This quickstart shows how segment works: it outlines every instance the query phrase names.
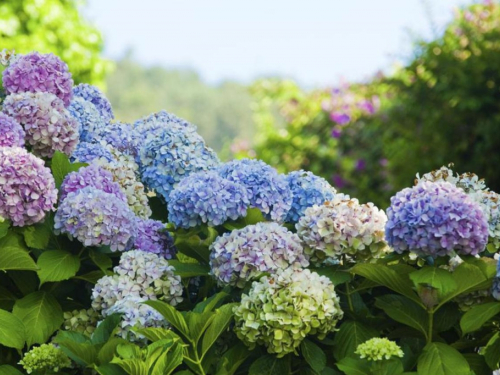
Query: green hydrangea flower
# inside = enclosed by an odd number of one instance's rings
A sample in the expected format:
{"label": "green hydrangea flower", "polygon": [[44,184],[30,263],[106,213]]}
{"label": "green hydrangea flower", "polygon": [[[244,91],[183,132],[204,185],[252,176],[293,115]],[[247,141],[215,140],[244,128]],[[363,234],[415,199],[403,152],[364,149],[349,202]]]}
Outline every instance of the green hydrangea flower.
{"label": "green hydrangea flower", "polygon": [[327,333],[334,331],[337,322],[344,316],[339,304],[339,299],[334,290],[334,286],[328,278],[306,269],[293,269],[289,268],[273,276],[264,276],[257,282],[253,283],[248,295],[244,294],[240,304],[234,310],[236,323],[235,330],[239,339],[252,349],[257,345],[265,345],[269,353],[275,353],[280,358],[296,350],[306,336],[314,335],[321,339],[325,337]]}
{"label": "green hydrangea flower", "polygon": [[57,372],[63,368],[71,367],[71,362],[67,356],[63,353],[61,349],[57,348],[52,344],[43,344],[38,347],[34,347],[28,352],[24,354],[23,358],[19,363],[25,370],[29,374],[36,371],[41,372],[50,371]]}
{"label": "green hydrangea flower", "polygon": [[94,331],[100,318],[99,313],[92,309],[84,309],[80,310],[76,310],[64,312],[64,329],[84,334],[90,337]]}
{"label": "green hydrangea flower", "polygon": [[369,361],[380,361],[385,359],[389,359],[394,356],[399,357],[403,357],[404,354],[402,350],[395,342],[391,341],[386,338],[373,338],[359,345],[356,350],[355,353],[359,355],[361,359],[365,358]]}

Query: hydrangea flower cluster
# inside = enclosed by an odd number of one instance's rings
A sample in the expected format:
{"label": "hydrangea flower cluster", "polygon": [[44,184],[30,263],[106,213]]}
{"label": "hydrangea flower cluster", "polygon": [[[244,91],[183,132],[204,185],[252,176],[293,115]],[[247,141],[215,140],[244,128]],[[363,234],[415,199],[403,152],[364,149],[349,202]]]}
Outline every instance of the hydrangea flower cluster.
{"label": "hydrangea flower cluster", "polygon": [[368,340],[363,343],[358,345],[355,353],[359,355],[361,359],[365,358],[369,361],[376,361],[387,360],[393,357],[398,357],[402,358],[404,354],[402,350],[395,342],[390,340],[386,338],[380,338],[376,337]]}
{"label": "hydrangea flower cluster", "polygon": [[136,158],[138,154],[138,150],[141,139],[134,128],[130,124],[119,122],[115,122],[97,130],[93,136],[95,141],[102,141],[111,146],[118,151],[125,154],[130,155]]}
{"label": "hydrangea flower cluster", "polygon": [[119,265],[114,268],[115,276],[106,276],[98,280],[92,292],[92,307],[104,317],[117,312],[124,313],[121,335],[127,337],[130,327],[138,326],[157,326],[166,324],[162,316],[153,309],[146,305],[142,305],[143,301],[160,299],[169,303],[174,306],[182,301],[182,286],[180,277],[174,274],[174,270],[164,258],[152,253],[145,252],[138,250],[132,250],[122,254]]}
{"label": "hydrangea flower cluster", "polygon": [[315,175],[311,172],[301,170],[291,172],[286,176],[286,180],[291,190],[293,197],[292,205],[285,219],[286,222],[293,223],[298,222],[299,218],[304,215],[306,209],[314,205],[320,205],[327,201],[331,201],[336,193],[336,189],[331,186],[324,178]]}
{"label": "hydrangea flower cluster", "polygon": [[28,375],[34,372],[39,373],[59,372],[62,368],[67,368],[71,366],[71,362],[61,349],[56,347],[52,344],[43,344],[37,347],[34,347],[29,351],[24,354],[23,359],[18,363],[22,366]]}
{"label": "hydrangea flower cluster", "polygon": [[273,276],[264,276],[258,282],[254,282],[248,294],[243,294],[241,303],[234,308],[236,334],[251,350],[257,345],[264,345],[269,353],[276,353],[278,357],[282,357],[289,353],[295,352],[307,335],[316,336],[321,340],[330,332],[334,331],[337,323],[344,316],[339,304],[339,299],[334,290],[334,286],[329,279],[307,269],[295,269],[289,268]]}
{"label": "hydrangea flower cluster", "polygon": [[139,250],[156,254],[168,259],[172,259],[176,251],[173,238],[170,235],[165,229],[165,225],[160,221],[149,219],[139,219],[137,221],[137,236],[135,239],[133,247]]}
{"label": "hydrangea flower cluster", "polygon": [[141,148],[140,154],[141,174],[142,180],[147,187],[154,190],[164,198],[168,202],[170,193],[180,180],[192,173],[213,169],[220,163],[214,151],[206,146],[202,138],[195,132],[186,127],[177,124],[173,124],[167,128],[163,127],[156,133],[154,137],[146,137],[144,144]]}
{"label": "hydrangea flower cluster", "polygon": [[194,173],[180,181],[176,188],[169,194],[169,222],[173,223],[176,227],[185,228],[194,227],[202,223],[206,223],[210,226],[215,226],[220,225],[230,219],[235,220],[246,215],[249,202],[246,189],[241,185],[230,181],[221,177],[214,171],[200,172]]}
{"label": "hydrangea flower cluster", "polygon": [[274,221],[283,222],[292,205],[293,198],[292,193],[284,176],[279,174],[276,170],[262,161],[250,159],[242,159],[223,164],[217,170],[221,176],[233,182],[241,184],[246,188],[251,207],[257,208],[269,217]]}
{"label": "hydrangea flower cluster", "polygon": [[90,337],[95,330],[98,321],[100,317],[98,313],[91,308],[87,309],[76,310],[64,312],[63,316],[64,320],[63,326],[65,330],[67,330],[84,334],[89,337]]}
{"label": "hydrangea flower cluster", "polygon": [[57,192],[54,179],[49,169],[44,165],[44,161],[29,153],[24,149],[17,147],[0,147],[0,216],[9,219],[16,226],[23,226],[35,224],[43,220],[48,212],[54,209],[54,205],[57,201]]}
{"label": "hydrangea flower cluster", "polygon": [[462,255],[475,255],[483,251],[488,241],[488,225],[486,217],[478,204],[470,199],[464,191],[448,182],[433,182],[425,181],[412,188],[404,189],[391,198],[391,205],[387,211],[388,221],[386,227],[386,238],[388,243],[397,252],[413,251],[422,256],[430,256],[434,257],[448,255],[454,251]]}
{"label": "hydrangea flower cluster", "polygon": [[10,147],[14,146],[23,147],[25,142],[25,133],[21,125],[12,117],[4,113],[0,112],[0,147]]}
{"label": "hydrangea flower cluster", "polygon": [[137,232],[136,222],[133,214],[125,202],[114,195],[89,186],[66,195],[65,199],[61,201],[54,219],[54,230],[55,234],[66,233],[71,239],[75,238],[86,246],[109,245],[112,251],[121,251],[130,249]]}
{"label": "hydrangea flower cluster", "polygon": [[197,128],[196,126],[190,123],[185,120],[178,117],[163,110],[162,110],[148,116],[138,120],[133,125],[139,135],[145,140],[150,137],[153,137],[156,133],[162,129],[167,129],[172,126],[183,127],[186,131],[196,132]]}
{"label": "hydrangea flower cluster", "polygon": [[74,162],[75,161],[86,163],[89,163],[95,159],[103,159],[107,162],[117,161],[116,160],[111,152],[108,147],[100,143],[79,142],[70,159]]}
{"label": "hydrangea flower cluster", "polygon": [[210,246],[210,262],[212,273],[221,285],[234,285],[243,288],[248,281],[266,272],[273,273],[290,267],[296,269],[309,266],[309,262],[304,253],[298,236],[276,223],[268,222],[261,222],[219,236]]}
{"label": "hydrangea flower cluster", "polygon": [[371,203],[361,205],[357,199],[351,199],[339,193],[333,201],[307,208],[305,212],[296,225],[297,233],[305,245],[305,253],[310,256],[311,262],[318,265],[325,263],[338,263],[344,255],[359,262],[381,257],[389,250],[384,240],[384,230],[387,219],[386,214]]}
{"label": "hydrangea flower cluster", "polygon": [[496,248],[500,246],[500,195],[490,190],[486,185],[484,179],[480,179],[476,174],[472,173],[454,174],[453,170],[444,166],[439,169],[425,174],[421,178],[417,173],[417,178],[415,184],[425,181],[446,181],[451,183],[464,190],[469,196],[473,200],[478,203],[487,217],[489,229],[489,243],[493,244]]}
{"label": "hydrangea flower cluster", "polygon": [[69,113],[64,106],[63,102],[53,94],[41,92],[34,93],[26,92],[27,93],[13,94],[9,95],[5,100],[3,104],[3,111],[10,116],[16,119],[24,128],[26,135],[26,140],[33,148],[33,152],[44,157],[52,157],[55,151],[60,151],[69,156],[75,148],[79,138],[78,133],[78,123]]}
{"label": "hydrangea flower cluster", "polygon": [[13,94],[29,92],[34,93],[42,92],[54,94],[63,102],[65,106],[69,105],[73,95],[72,91],[73,81],[72,77],[67,65],[58,57],[52,54],[41,54],[37,52],[33,52],[25,55],[17,55],[15,59],[10,61],[10,63],[3,72],[3,87],[8,94]]}
{"label": "hydrangea flower cluster", "polygon": [[89,102],[93,104],[100,114],[100,115],[106,123],[112,120],[114,117],[110,102],[98,88],[92,85],[88,84],[80,84],[73,88],[73,95],[76,97],[80,97]]}
{"label": "hydrangea flower cluster", "polygon": [[71,115],[79,124],[79,138],[81,142],[91,142],[93,139],[95,134],[101,129],[105,128],[106,124],[99,112],[92,103],[87,101],[80,97],[75,96],[72,101],[68,109]]}
{"label": "hydrangea flower cluster", "polygon": [[125,195],[122,191],[120,185],[113,180],[113,175],[108,171],[95,164],[88,165],[90,166],[80,168],[77,172],[70,172],[65,178],[61,186],[60,193],[60,199],[64,200],[69,193],[76,192],[86,187],[91,187],[113,195],[119,199],[126,203],[127,199]]}

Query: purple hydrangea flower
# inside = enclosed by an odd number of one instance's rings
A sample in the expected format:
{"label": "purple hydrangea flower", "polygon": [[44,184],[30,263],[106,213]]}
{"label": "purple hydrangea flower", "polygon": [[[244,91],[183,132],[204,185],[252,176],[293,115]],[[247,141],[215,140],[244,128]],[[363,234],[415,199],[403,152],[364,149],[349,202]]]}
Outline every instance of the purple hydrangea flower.
{"label": "purple hydrangea flower", "polygon": [[192,174],[182,180],[170,194],[169,201],[169,221],[173,223],[176,227],[187,228],[194,227],[203,223],[213,226],[220,225],[230,219],[235,220],[246,215],[249,202],[246,190],[244,186],[230,181],[221,177],[214,171],[208,172],[200,172]]}
{"label": "purple hydrangea flower", "polygon": [[111,121],[114,117],[110,102],[98,88],[92,85],[88,84],[80,84],[73,88],[73,92],[74,96],[80,97],[89,102],[92,103],[99,112],[104,121],[107,122]]}
{"label": "purple hydrangea flower", "polygon": [[188,128],[175,124],[167,128],[162,128],[152,137],[147,138],[140,151],[141,178],[144,184],[151,189],[153,189],[168,202],[170,193],[180,180],[192,173],[213,169],[220,163],[214,151],[206,146],[202,138],[195,132]]}
{"label": "purple hydrangea flower", "polygon": [[255,225],[250,225],[238,230],[223,234],[216,239],[210,247],[211,252],[210,261],[212,273],[221,285],[235,285],[241,288],[245,286],[246,282],[264,273],[275,273],[279,270],[283,270],[291,267],[296,269],[306,267],[310,264],[305,255],[298,236],[276,223],[268,222],[262,222]]}
{"label": "purple hydrangea flower", "polygon": [[21,125],[12,117],[0,112],[0,147],[8,147],[15,146],[24,147],[24,142],[25,133]]}
{"label": "purple hydrangea flower", "polygon": [[246,188],[251,207],[257,208],[262,212],[275,221],[283,221],[291,207],[293,199],[291,190],[284,176],[280,174],[273,168],[262,161],[251,159],[242,159],[229,162],[222,165],[218,168],[218,173],[223,177],[231,181],[242,185]]}
{"label": "purple hydrangea flower", "polygon": [[433,257],[447,255],[454,251],[463,255],[475,255],[483,251],[488,241],[488,225],[487,220],[479,205],[471,200],[463,190],[447,182],[431,182],[425,181],[412,188],[404,189],[391,198],[391,205],[387,210],[388,221],[386,227],[386,240],[398,253],[412,251],[420,255]]}
{"label": "purple hydrangea flower", "polygon": [[91,142],[93,139],[93,135],[101,129],[106,128],[106,123],[101,116],[99,112],[92,103],[87,101],[80,97],[75,96],[72,101],[68,109],[71,115],[79,123],[79,137],[81,142]]}
{"label": "purple hydrangea flower", "polygon": [[73,95],[72,91],[73,81],[67,65],[58,57],[52,54],[41,54],[37,52],[33,52],[25,55],[17,55],[3,73],[3,85],[6,92],[10,94],[29,92],[35,93],[40,92],[50,93],[55,95],[64,102],[65,107],[69,105]]}
{"label": "purple hydrangea flower", "polygon": [[80,142],[72,154],[71,159],[73,161],[88,163],[92,162],[95,159],[102,159],[108,162],[111,162],[115,160],[114,156],[108,148],[100,143],[96,143]]}
{"label": "purple hydrangea flower", "polygon": [[139,250],[152,253],[157,254],[167,259],[172,259],[176,251],[173,239],[165,229],[165,227],[163,223],[159,221],[150,219],[141,219],[137,218],[137,235],[133,247]]}
{"label": "purple hydrangea flower", "polygon": [[89,186],[107,193],[114,195],[127,204],[127,198],[121,189],[120,185],[116,182],[114,182],[113,175],[108,171],[96,165],[92,164],[88,166],[80,168],[77,172],[70,172],[65,178],[61,186],[61,194],[60,199],[64,200],[69,193],[75,192]]}
{"label": "purple hydrangea flower", "polygon": [[8,219],[12,221],[13,225],[18,226],[32,225],[41,221],[45,218],[46,212],[53,210],[57,199],[57,192],[54,179],[49,169],[44,165],[44,161],[29,153],[25,149],[17,147],[0,147],[0,216]]}
{"label": "purple hydrangea flower", "polygon": [[334,122],[340,125],[344,125],[348,123],[351,119],[351,118],[348,114],[340,112],[332,112],[330,115],[330,119]]}
{"label": "purple hydrangea flower", "polygon": [[135,216],[126,203],[114,195],[89,186],[77,191],[69,193],[59,206],[55,216],[54,222],[55,234],[66,233],[71,238],[75,238],[86,246],[109,245],[112,251],[121,251],[130,249],[137,232]]}
{"label": "purple hydrangea flower", "polygon": [[69,156],[76,147],[79,138],[77,121],[71,116],[64,106],[63,102],[56,96],[50,93],[38,92],[36,93],[26,92],[24,93],[8,95],[3,104],[3,111],[7,114],[16,119],[24,128],[26,135],[26,140],[33,148],[33,153],[46,157],[52,157],[55,151],[60,151]]}
{"label": "purple hydrangea flower", "polygon": [[332,199],[336,193],[336,191],[324,178],[316,176],[311,172],[302,170],[290,172],[286,177],[286,180],[291,190],[293,197],[292,205],[286,217],[285,222],[296,223],[308,207],[315,205],[320,205]]}

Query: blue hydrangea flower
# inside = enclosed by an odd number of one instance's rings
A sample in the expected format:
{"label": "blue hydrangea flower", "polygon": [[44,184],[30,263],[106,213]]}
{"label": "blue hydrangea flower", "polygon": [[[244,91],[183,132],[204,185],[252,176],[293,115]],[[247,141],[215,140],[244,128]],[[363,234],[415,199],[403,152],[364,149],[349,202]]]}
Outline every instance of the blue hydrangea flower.
{"label": "blue hydrangea flower", "polygon": [[25,133],[21,125],[12,117],[4,113],[0,112],[0,147],[10,147],[15,146],[24,147],[25,140],[24,142]]}
{"label": "blue hydrangea flower", "polygon": [[488,222],[479,205],[470,199],[463,190],[447,182],[429,182],[425,181],[412,188],[404,189],[391,198],[391,205],[387,210],[386,240],[398,253],[412,251],[420,255],[433,257],[448,255],[454,251],[463,255],[475,255],[483,251],[488,241]]}
{"label": "blue hydrangea flower", "polygon": [[141,139],[139,136],[137,131],[131,125],[126,123],[116,122],[108,125],[97,130],[94,134],[92,138],[93,141],[97,142],[101,141],[111,146],[118,151],[136,158],[138,154],[138,150]]}
{"label": "blue hydrangea flower", "polygon": [[96,159],[103,159],[107,161],[107,162],[111,162],[115,160],[114,156],[108,148],[103,145],[99,143],[80,142],[72,154],[71,161],[76,161],[85,163],[89,163]]}
{"label": "blue hydrangea flower", "polygon": [[301,170],[299,171],[293,171],[286,175],[286,180],[292,192],[293,198],[292,205],[285,219],[286,222],[294,223],[298,222],[299,218],[304,215],[306,209],[314,205],[320,205],[327,201],[331,201],[336,193],[336,190],[323,178],[315,175],[311,172]]}
{"label": "blue hydrangea flower", "polygon": [[79,124],[79,137],[81,142],[91,142],[95,133],[106,127],[106,124],[99,112],[93,104],[75,95],[68,109],[71,115]]}
{"label": "blue hydrangea flower", "polygon": [[240,217],[246,216],[247,210],[249,203],[246,190],[242,185],[232,182],[221,177],[214,171],[208,172],[200,172],[192,174],[182,180],[170,194],[169,201],[169,220],[177,227],[185,228],[194,227],[202,223],[212,226],[220,225],[230,219],[235,220]]}
{"label": "blue hydrangea flower", "polygon": [[202,138],[196,133],[191,131],[187,131],[185,127],[175,124],[167,128],[163,128],[153,137],[147,139],[141,148],[140,153],[141,175],[143,183],[151,189],[153,189],[168,202],[170,193],[180,180],[192,173],[213,169],[220,163],[214,151],[206,146]]}
{"label": "blue hydrangea flower", "polygon": [[133,247],[139,250],[160,255],[167,259],[172,259],[176,251],[173,239],[165,229],[164,224],[160,221],[149,219],[143,219],[137,218],[137,236],[135,239]]}
{"label": "blue hydrangea flower", "polygon": [[119,184],[113,180],[113,175],[108,171],[96,165],[91,164],[89,166],[80,168],[77,172],[70,172],[65,178],[61,186],[60,192],[61,194],[60,199],[64,200],[69,193],[75,192],[89,186],[113,195],[115,196],[127,204],[127,198],[123,192]]}
{"label": "blue hydrangea flower", "polygon": [[160,129],[169,127],[175,125],[191,129],[196,132],[196,126],[183,119],[180,118],[163,110],[162,110],[148,116],[138,120],[134,124],[134,128],[136,128],[140,134],[144,136],[147,134],[153,134]]}
{"label": "blue hydrangea flower", "polygon": [[283,270],[291,267],[295,269],[306,267],[310,264],[304,253],[299,237],[284,227],[272,222],[261,222],[219,236],[210,246],[210,262],[212,273],[220,285],[235,285],[241,288],[250,280],[264,273],[274,274],[279,270]]}
{"label": "blue hydrangea flower", "polygon": [[54,229],[55,234],[66,233],[71,238],[75,238],[86,246],[109,245],[112,251],[122,251],[130,248],[137,233],[135,216],[126,203],[114,195],[89,186],[77,191],[68,194],[59,206],[54,219]]}
{"label": "blue hydrangea flower", "polygon": [[273,168],[262,161],[250,159],[244,159],[240,160],[234,160],[220,166],[217,170],[220,175],[225,178],[236,183],[241,184],[246,188],[251,207],[257,208],[273,220],[280,222],[284,220],[292,205],[293,198],[291,190],[284,176],[280,174]]}
{"label": "blue hydrangea flower", "polygon": [[92,85],[88,84],[80,84],[73,88],[73,95],[80,97],[94,105],[101,115],[105,122],[111,121],[114,117],[110,102],[98,88]]}

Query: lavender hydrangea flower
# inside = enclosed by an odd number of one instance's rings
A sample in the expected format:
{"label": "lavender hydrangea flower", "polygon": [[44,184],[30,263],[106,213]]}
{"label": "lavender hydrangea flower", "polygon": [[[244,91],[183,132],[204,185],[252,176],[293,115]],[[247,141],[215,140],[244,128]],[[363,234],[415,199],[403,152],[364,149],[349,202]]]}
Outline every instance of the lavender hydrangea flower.
{"label": "lavender hydrangea flower", "polygon": [[284,176],[279,174],[275,169],[260,160],[242,159],[229,162],[222,165],[218,168],[218,173],[223,177],[229,180],[242,185],[246,188],[251,207],[257,208],[273,220],[280,222],[284,220],[292,205],[293,198],[291,190]]}
{"label": "lavender hydrangea flower", "polygon": [[488,225],[486,217],[477,203],[471,200],[463,190],[447,182],[431,182],[425,181],[412,188],[404,189],[391,198],[391,205],[387,210],[388,221],[386,227],[386,239],[390,246],[397,252],[413,251],[423,256],[430,256],[434,257],[448,255],[453,251],[463,255],[475,255],[483,251],[488,241]]}
{"label": "lavender hydrangea flower", "polygon": [[16,146],[23,147],[24,143],[25,133],[21,125],[12,117],[0,112],[0,147],[7,147]]}
{"label": "lavender hydrangea flower", "polygon": [[116,122],[117,123],[112,123],[95,131],[92,137],[92,141],[101,141],[111,146],[115,149],[122,153],[133,156],[135,159],[138,155],[138,150],[141,139],[137,131],[131,125],[126,123]]}
{"label": "lavender hydrangea flower", "polygon": [[203,223],[213,226],[220,225],[230,219],[235,220],[246,215],[249,202],[246,189],[242,185],[232,182],[221,177],[214,171],[194,173],[183,179],[170,194],[169,199],[169,221],[173,223],[176,227],[185,228],[194,227]]}
{"label": "lavender hydrangea flower", "polygon": [[75,238],[86,246],[109,245],[112,251],[122,251],[130,248],[137,233],[136,223],[132,212],[124,201],[114,195],[89,186],[77,191],[69,193],[60,204],[56,213],[54,221],[55,234],[66,233],[71,238]]}
{"label": "lavender hydrangea flower", "polygon": [[6,218],[12,221],[14,226],[21,226],[31,225],[42,221],[45,217],[47,212],[52,211],[57,200],[57,192],[54,179],[49,169],[44,165],[44,161],[29,153],[25,149],[17,147],[0,147],[0,217]]}
{"label": "lavender hydrangea flower", "polygon": [[137,219],[137,235],[133,247],[139,250],[152,253],[157,254],[167,259],[172,259],[176,251],[173,239],[165,229],[164,224],[160,221],[149,219]]}
{"label": "lavender hydrangea flower", "polygon": [[3,111],[7,114],[16,119],[24,128],[26,135],[26,140],[33,148],[33,153],[46,157],[52,157],[55,151],[60,151],[70,156],[77,144],[79,139],[78,130],[78,123],[69,113],[64,106],[63,102],[53,94],[41,92],[34,93],[26,92],[27,93],[13,94],[9,95],[5,100],[3,104]]}
{"label": "lavender hydrangea flower", "polygon": [[202,138],[196,133],[176,124],[172,124],[169,128],[161,128],[155,136],[147,139],[141,149],[140,154],[141,174],[143,183],[149,188],[154,190],[164,198],[168,202],[170,193],[180,180],[195,172],[213,169],[220,163],[214,151],[206,146]]}
{"label": "lavender hydrangea flower", "polygon": [[3,87],[8,94],[14,94],[28,92],[36,93],[41,92],[50,93],[55,95],[63,102],[65,106],[69,105],[73,95],[72,91],[73,81],[67,65],[58,57],[52,54],[41,54],[37,52],[33,52],[25,55],[16,55],[16,57],[6,68],[3,74]]}
{"label": "lavender hydrangea flower", "polygon": [[105,122],[111,121],[114,117],[110,102],[98,88],[92,85],[88,84],[80,84],[73,88],[73,92],[74,96],[83,98],[85,100],[93,104],[98,111]]}
{"label": "lavender hydrangea flower", "polygon": [[91,164],[90,166],[80,168],[77,172],[70,172],[65,178],[61,186],[60,200],[64,200],[69,193],[76,192],[84,188],[89,186],[115,196],[123,202],[127,203],[127,198],[121,189],[120,185],[113,180],[113,175],[108,171],[96,165]]}
{"label": "lavender hydrangea flower", "polygon": [[302,170],[291,172],[286,176],[286,180],[292,192],[293,198],[291,209],[289,210],[285,220],[287,222],[296,223],[302,215],[303,216],[306,209],[314,205],[320,205],[332,199],[336,193],[336,190],[323,178],[315,175],[311,172]]}
{"label": "lavender hydrangea flower", "polygon": [[99,112],[93,104],[75,95],[68,109],[71,115],[79,123],[79,138],[81,142],[90,142],[94,139],[94,135],[100,130],[105,128],[106,124]]}
{"label": "lavender hydrangea flower", "polygon": [[116,161],[109,148],[102,144],[98,143],[80,142],[77,146],[73,152],[71,156],[71,160],[80,162],[89,163],[96,159],[102,159],[108,162]]}
{"label": "lavender hydrangea flower", "polygon": [[278,270],[282,270],[291,267],[295,269],[306,267],[310,264],[305,255],[298,236],[276,223],[268,222],[261,222],[219,236],[210,246],[210,262],[212,273],[221,285],[235,285],[241,288],[245,286],[246,282],[266,272],[274,273]]}

